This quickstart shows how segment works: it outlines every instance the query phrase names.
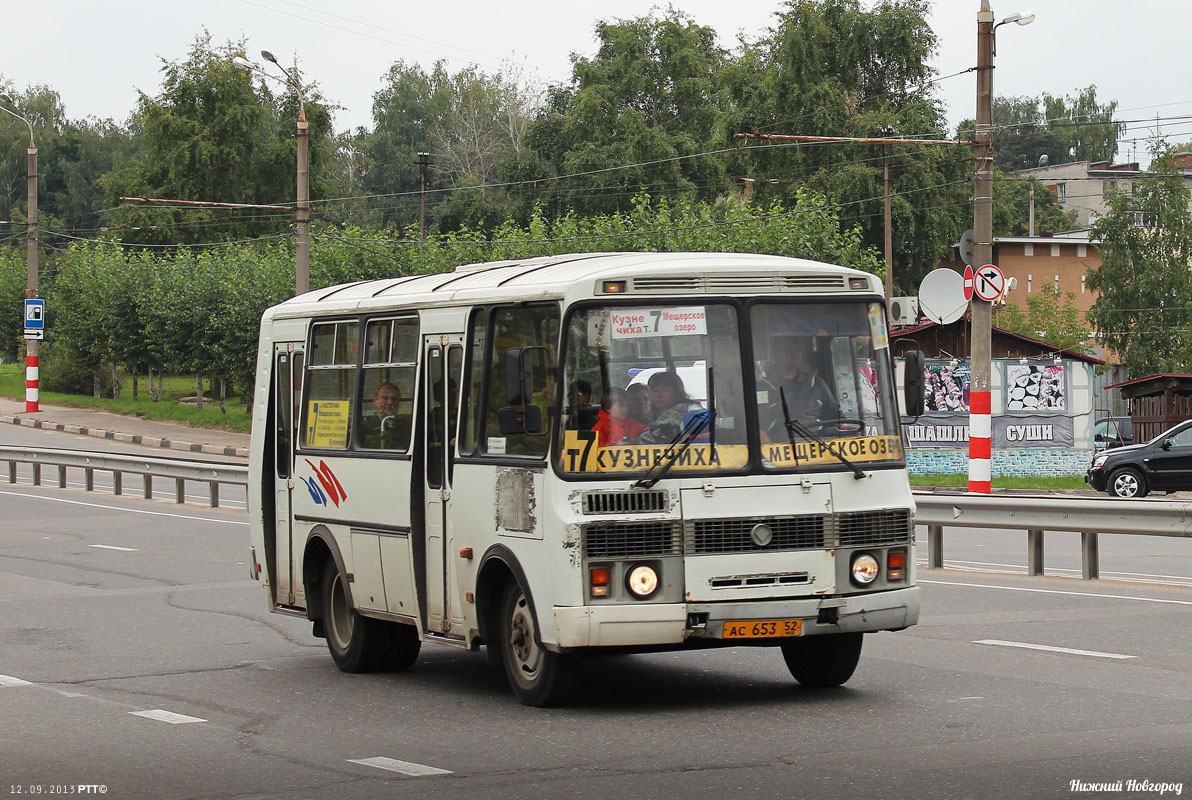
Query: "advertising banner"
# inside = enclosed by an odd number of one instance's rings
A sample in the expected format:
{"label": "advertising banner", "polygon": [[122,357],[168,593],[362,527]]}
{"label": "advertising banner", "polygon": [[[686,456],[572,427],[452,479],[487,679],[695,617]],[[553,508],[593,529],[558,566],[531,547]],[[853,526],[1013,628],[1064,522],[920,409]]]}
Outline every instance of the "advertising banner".
{"label": "advertising banner", "polygon": [[[1072,417],[1056,416],[1027,416],[993,417],[992,422],[992,447],[1005,449],[1028,448],[1068,448],[1074,446],[1074,425]],[[910,424],[910,418],[903,418],[903,429],[909,447],[916,448],[930,447],[939,448],[967,448],[969,440],[968,415],[953,415],[936,417],[921,417],[914,424]]]}

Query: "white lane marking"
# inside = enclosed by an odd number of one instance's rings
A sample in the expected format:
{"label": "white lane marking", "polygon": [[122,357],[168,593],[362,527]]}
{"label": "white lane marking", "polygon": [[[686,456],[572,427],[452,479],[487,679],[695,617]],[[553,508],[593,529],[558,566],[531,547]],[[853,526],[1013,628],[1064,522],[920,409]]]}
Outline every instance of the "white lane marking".
{"label": "white lane marking", "polygon": [[237,521],[176,514],[110,506],[105,505],[25,493],[0,490],[0,495],[14,496],[90,507],[132,513],[192,520],[224,524],[248,526],[248,521]]}
{"label": "white lane marking", "polygon": [[364,759],[348,759],[349,763],[353,763],[417,777],[435,775],[452,774],[451,771],[411,762],[402,761],[385,757],[371,757]]}
{"label": "white lane marking", "polygon": [[166,722],[172,724],[178,724],[202,722],[207,722],[207,720],[160,709],[149,710],[130,712],[130,714],[157,721]]}
{"label": "white lane marking", "polygon": [[992,584],[975,584],[919,579],[918,583],[976,588],[997,589],[1001,590],[1075,596],[1082,597],[1103,598],[1123,600],[1192,606],[1192,601],[1177,600],[1131,596],[1054,590],[1004,586]]}
{"label": "white lane marking", "polygon": [[[1162,575],[1109,571],[1103,570],[1100,574],[1102,578],[1121,582],[1163,585],[1185,586],[1192,582],[1191,576]],[[976,562],[945,560],[943,568],[957,571],[984,574],[1007,574],[1027,575],[1026,566],[1009,564],[1002,565],[989,562]],[[1052,577],[1078,576],[1082,574],[1081,569],[1057,567],[1046,567],[1046,575]],[[929,562],[925,559],[915,561],[919,567],[926,567]],[[990,564],[990,567],[972,566],[978,564]]]}
{"label": "white lane marking", "polygon": [[118,551],[129,552],[134,552],[138,551],[138,548],[132,548],[99,544],[89,544],[88,547]]}
{"label": "white lane marking", "polygon": [[1038,650],[1044,651],[1113,659],[1133,659],[1137,656],[1085,650],[1027,643],[992,639],[974,640],[974,643],[979,644]]}
{"label": "white lane marking", "polygon": [[0,687],[12,687],[33,685],[32,683],[15,677],[4,675],[0,675]]}
{"label": "white lane marking", "polygon": [[[85,481],[68,480],[65,487],[61,487],[55,479],[53,482],[43,481],[43,485],[52,488],[86,488]],[[172,485],[168,490],[162,489],[155,484],[153,501],[172,504],[172,499],[166,499],[167,490],[173,497]],[[231,507],[235,506],[246,507],[247,502],[234,499],[227,499],[221,496],[220,501],[220,507],[226,506]],[[206,494],[187,492],[184,497],[197,503],[206,502],[210,497]],[[106,490],[110,493],[111,483],[105,484],[97,481],[94,491],[101,492]]]}
{"label": "white lane marking", "polygon": [[[950,564],[1004,567],[1022,570],[1026,569],[1025,565],[993,562],[958,560],[946,559],[945,563]],[[1147,573],[1139,573],[1118,571],[1106,572],[1101,574],[1109,574],[1153,578],[1181,580],[1192,580],[1192,577]],[[1049,571],[1053,569],[1057,572],[1067,572],[1080,573],[1081,569],[1057,567],[1048,567]],[[916,562],[921,565],[927,563],[927,559],[921,559]]]}

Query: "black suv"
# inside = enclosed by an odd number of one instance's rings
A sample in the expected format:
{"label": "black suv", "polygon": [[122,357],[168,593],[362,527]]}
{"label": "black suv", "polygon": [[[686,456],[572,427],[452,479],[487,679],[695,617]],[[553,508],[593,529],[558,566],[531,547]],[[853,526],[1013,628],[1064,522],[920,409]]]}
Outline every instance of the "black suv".
{"label": "black suv", "polygon": [[1097,420],[1093,428],[1094,449],[1099,452],[1103,450],[1133,445],[1132,424],[1130,417],[1105,417]]}
{"label": "black suv", "polygon": [[1192,490],[1192,419],[1172,427],[1147,443],[1110,449],[1096,454],[1084,478],[1094,490],[1107,492],[1112,496],[1123,498],[1143,497],[1152,490],[1169,492]]}

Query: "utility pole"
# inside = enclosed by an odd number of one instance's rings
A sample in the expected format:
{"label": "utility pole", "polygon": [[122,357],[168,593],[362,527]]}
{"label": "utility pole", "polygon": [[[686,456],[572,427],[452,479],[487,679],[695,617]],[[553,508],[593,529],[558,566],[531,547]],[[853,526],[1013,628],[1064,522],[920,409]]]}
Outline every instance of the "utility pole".
{"label": "utility pole", "polygon": [[[891,208],[891,195],[889,149],[888,145],[882,144],[883,162],[883,176],[884,194],[883,203],[884,225],[885,297],[888,307],[892,301],[893,291],[892,215]],[[892,131],[884,131],[884,135],[890,135]]]}
{"label": "utility pole", "polygon": [[296,208],[297,218],[295,294],[300,295],[309,291],[310,285],[310,215],[309,192],[309,123],[305,117],[304,110],[300,103],[300,114],[297,124],[297,199]]}
{"label": "utility pole", "polygon": [[256,72],[268,78],[282,82],[294,90],[299,102],[299,113],[297,123],[296,230],[295,277],[295,295],[306,294],[310,288],[310,214],[309,191],[309,126],[305,113],[304,99],[300,82],[284,68],[270,51],[263,50],[259,53],[263,58],[272,63],[286,76],[284,81],[260,69],[240,55],[233,60],[234,66]]}
{"label": "utility pole", "polygon": [[430,154],[426,152],[418,152],[419,164],[419,233],[420,239],[424,241],[426,237],[425,224],[425,202],[426,180]]}
{"label": "utility pole", "polygon": [[[39,286],[38,184],[38,151],[31,122],[22,114],[1,106],[2,110],[26,123],[29,131],[29,142],[27,153],[27,275],[26,299],[37,299]],[[26,342],[26,413],[39,412],[39,339],[29,338]],[[0,94],[0,100],[16,108],[15,100],[6,91]]]}
{"label": "utility pole", "polygon": [[[988,0],[982,0],[978,15],[977,50],[976,125],[973,148],[975,165],[974,184],[974,237],[973,256],[975,268],[993,263],[993,179],[993,128],[992,124],[993,78],[996,26],[1012,22],[1025,26],[1034,20],[1034,14],[1015,13],[994,24],[994,16]],[[992,302],[982,300],[974,294],[971,306],[970,367],[969,493],[991,493],[992,472],[991,441],[992,417],[991,356]]]}
{"label": "utility pole", "polygon": [[[973,151],[975,164],[974,189],[974,265],[978,267],[992,263],[992,207],[992,96],[994,15],[987,0],[983,0],[978,14],[976,119],[975,140]],[[969,492],[991,493],[991,333],[992,305],[974,295],[971,307],[970,403],[968,485]]]}

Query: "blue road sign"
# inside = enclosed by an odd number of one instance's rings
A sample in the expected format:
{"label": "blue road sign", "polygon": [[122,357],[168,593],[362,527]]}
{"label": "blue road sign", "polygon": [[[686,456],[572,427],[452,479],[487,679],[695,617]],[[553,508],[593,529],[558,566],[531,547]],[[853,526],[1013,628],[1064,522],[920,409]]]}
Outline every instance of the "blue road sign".
{"label": "blue road sign", "polygon": [[45,327],[45,299],[24,299],[24,327],[26,331],[42,331]]}

